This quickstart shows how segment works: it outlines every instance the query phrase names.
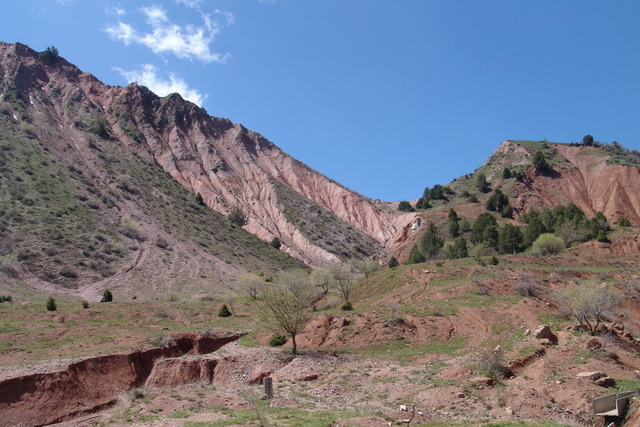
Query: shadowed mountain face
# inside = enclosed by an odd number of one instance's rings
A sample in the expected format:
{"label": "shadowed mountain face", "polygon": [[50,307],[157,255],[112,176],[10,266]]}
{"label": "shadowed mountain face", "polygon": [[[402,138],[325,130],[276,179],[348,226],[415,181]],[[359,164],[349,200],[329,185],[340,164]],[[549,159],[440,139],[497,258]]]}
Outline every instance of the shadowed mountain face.
{"label": "shadowed mountain face", "polygon": [[[268,274],[304,265],[321,265],[339,261],[357,261],[377,254],[397,230],[412,220],[412,214],[400,214],[387,204],[378,206],[293,159],[258,134],[228,120],[209,116],[205,111],[175,94],[161,99],[142,86],[110,87],[59,57],[40,54],[23,45],[0,43],[0,122],[1,214],[0,255],[7,280],[29,283],[45,292],[54,290],[93,295],[106,286],[118,287],[123,282],[148,284],[158,293],[178,284],[199,289],[228,282],[245,271]],[[242,209],[248,220],[244,228],[230,223],[225,216],[235,207]],[[269,244],[276,236],[282,244],[279,250]]]}

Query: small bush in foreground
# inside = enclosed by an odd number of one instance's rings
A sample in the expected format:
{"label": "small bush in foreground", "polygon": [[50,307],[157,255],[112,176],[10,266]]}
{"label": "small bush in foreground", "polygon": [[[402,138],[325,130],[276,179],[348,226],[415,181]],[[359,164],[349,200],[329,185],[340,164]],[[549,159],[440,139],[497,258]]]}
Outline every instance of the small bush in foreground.
{"label": "small bush in foreground", "polygon": [[353,306],[351,302],[348,301],[344,303],[341,308],[344,311],[351,311],[353,310]]}
{"label": "small bush in foreground", "polygon": [[57,306],[56,301],[53,297],[49,297],[46,303],[46,307],[47,311],[55,311],[57,310]]}
{"label": "small bush in foreground", "polygon": [[269,342],[269,345],[275,347],[284,345],[287,341],[287,337],[283,335],[279,334],[274,334],[271,338]]}
{"label": "small bush in foreground", "polygon": [[218,312],[218,317],[230,317],[232,314],[225,303],[224,303]]}

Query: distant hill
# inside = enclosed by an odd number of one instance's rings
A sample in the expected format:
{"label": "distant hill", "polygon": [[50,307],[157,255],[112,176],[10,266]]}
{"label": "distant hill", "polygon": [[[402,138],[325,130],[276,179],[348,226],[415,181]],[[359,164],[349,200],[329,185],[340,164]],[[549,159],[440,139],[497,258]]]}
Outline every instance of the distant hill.
{"label": "distant hill", "polygon": [[[528,211],[574,204],[589,217],[594,217],[599,212],[603,213],[611,225],[615,225],[623,217],[636,225],[640,224],[640,152],[627,150],[616,143],[587,145],[575,143],[555,143],[543,141],[507,141],[502,143],[482,166],[472,173],[462,176],[443,186],[447,190],[442,199],[431,200],[429,209],[418,209],[417,213],[423,225],[434,221],[444,232],[449,209],[453,207],[462,218],[467,218],[470,223],[482,212],[486,212],[485,203],[497,188],[508,197],[516,223],[522,214]],[[408,224],[387,247],[401,259],[405,259],[414,243],[424,231],[424,226],[415,231]],[[548,166],[543,170],[537,170],[533,163],[533,159],[537,152],[542,153]],[[484,175],[489,185],[486,192],[480,191],[477,184],[479,175]],[[509,170],[508,177],[503,176],[505,169]]]}

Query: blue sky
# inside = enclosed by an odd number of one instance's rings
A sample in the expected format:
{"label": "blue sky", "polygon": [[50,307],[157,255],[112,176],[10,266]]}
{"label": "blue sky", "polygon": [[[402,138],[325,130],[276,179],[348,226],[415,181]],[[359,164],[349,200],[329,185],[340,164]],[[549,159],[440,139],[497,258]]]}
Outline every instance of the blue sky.
{"label": "blue sky", "polygon": [[0,41],[22,42],[39,51],[54,44],[66,59],[110,85],[125,85],[134,80],[163,95],[176,91],[205,108],[213,116],[226,117],[260,133],[293,156],[331,178],[367,196],[390,201],[417,199],[425,187],[446,183],[477,168],[504,139],[528,139],[566,142],[579,140],[587,133],[604,142],[617,141],[629,148],[640,149],[640,1],[542,0],[161,0],[26,0],[2,3]]}

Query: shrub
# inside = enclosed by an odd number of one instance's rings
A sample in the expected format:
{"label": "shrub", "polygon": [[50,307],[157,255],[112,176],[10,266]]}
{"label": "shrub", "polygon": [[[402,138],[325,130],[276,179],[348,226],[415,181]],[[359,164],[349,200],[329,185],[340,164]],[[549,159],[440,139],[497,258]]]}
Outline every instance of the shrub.
{"label": "shrub", "polygon": [[248,222],[248,218],[247,217],[242,210],[238,207],[233,207],[228,215],[228,217],[229,221],[234,225],[241,227],[245,226]]}
{"label": "shrub", "polygon": [[487,201],[485,205],[486,209],[490,211],[500,212],[508,205],[509,201],[507,196],[498,188],[494,192],[491,196]]}
{"label": "shrub", "polygon": [[279,238],[275,237],[274,237],[270,243],[272,247],[273,247],[277,249],[281,249],[280,248],[282,244]]}
{"label": "shrub", "polygon": [[89,307],[90,306],[88,301],[84,300],[82,302],[82,306],[84,309],[88,309]]}
{"label": "shrub", "polygon": [[205,206],[205,203],[201,194],[199,193],[197,193],[196,198],[196,202],[198,205]]}
{"label": "shrub", "polygon": [[435,225],[431,222],[428,227],[426,232],[422,235],[419,241],[420,249],[423,255],[428,259],[433,258],[440,250],[443,246],[444,242],[440,237],[437,229]]}
{"label": "shrub", "polygon": [[490,187],[489,183],[487,182],[486,177],[483,173],[481,173],[477,175],[476,182],[477,187],[480,192],[485,193],[489,191]]}
{"label": "shrub", "polygon": [[3,302],[12,302],[12,296],[10,295],[0,295],[0,303]]}
{"label": "shrub", "polygon": [[405,263],[406,265],[413,264],[421,263],[426,261],[426,257],[425,256],[417,245],[414,245],[406,262]]}
{"label": "shrub", "polygon": [[532,247],[532,253],[535,255],[540,255],[544,256],[557,254],[562,251],[565,247],[564,241],[560,238],[551,233],[543,233],[533,242]]}
{"label": "shrub", "polygon": [[507,167],[506,166],[503,170],[502,177],[504,179],[508,179],[512,177],[512,174],[509,168]]}
{"label": "shrub", "polygon": [[67,278],[71,278],[74,279],[78,277],[78,275],[76,271],[68,267],[64,267],[60,272],[60,275]]}
{"label": "shrub", "polygon": [[520,296],[535,298],[541,296],[545,293],[545,289],[543,288],[534,281],[530,280],[524,280],[516,285],[514,288],[517,294],[522,295]]}
{"label": "shrub", "polygon": [[400,203],[399,201],[398,209],[399,211],[408,212],[412,212],[415,210],[410,203],[411,202],[405,201],[401,201]]}
{"label": "shrub", "polygon": [[488,351],[485,353],[480,355],[476,369],[479,373],[496,381],[500,378],[510,378],[514,373],[504,364],[502,354],[498,351]]}
{"label": "shrub", "polygon": [[599,230],[597,235],[596,240],[599,242],[606,243],[610,241],[605,231],[603,230]]}
{"label": "shrub", "polygon": [[388,267],[390,268],[394,268],[400,265],[399,264],[398,260],[394,257],[391,257],[391,258],[388,263]]}
{"label": "shrub", "polygon": [[219,309],[218,313],[218,317],[228,317],[232,316],[232,314],[228,308],[226,304],[223,304],[221,308]]}
{"label": "shrub", "polygon": [[623,217],[619,220],[618,225],[618,226],[623,227],[628,227],[632,225],[630,221],[625,217]]}
{"label": "shrub", "polygon": [[533,165],[535,168],[537,172],[541,173],[547,170],[549,166],[547,162],[543,152],[542,151],[538,151],[534,154],[533,159]]}
{"label": "shrub", "polygon": [[344,311],[351,311],[353,310],[353,306],[351,302],[348,301],[344,303],[341,308]]}
{"label": "shrub", "polygon": [[112,302],[113,300],[113,296],[110,290],[108,289],[106,289],[103,294],[101,301],[102,302]]}
{"label": "shrub", "polygon": [[49,297],[46,303],[46,307],[47,311],[55,311],[57,310],[57,306],[56,301],[53,297]]}
{"label": "shrub", "polygon": [[591,135],[588,134],[583,137],[582,142],[585,146],[589,146],[593,145],[594,139]]}
{"label": "shrub", "polygon": [[499,263],[499,261],[495,255],[490,258],[489,263],[492,265],[498,265]]}
{"label": "shrub", "polygon": [[54,46],[48,46],[44,51],[40,52],[39,53],[39,57],[40,61],[49,65],[54,63],[58,60],[59,56],[59,52],[57,48]]}
{"label": "shrub", "polygon": [[95,114],[97,115],[92,116],[89,122],[88,127],[89,131],[97,135],[102,139],[106,139],[110,137],[108,124],[104,116],[100,114]]}
{"label": "shrub", "polygon": [[269,342],[269,345],[274,347],[283,346],[287,341],[287,337],[284,335],[278,334],[274,334],[271,338]]}
{"label": "shrub", "polygon": [[169,245],[169,244],[166,239],[165,239],[162,237],[158,237],[155,242],[156,246],[162,249],[167,249]]}

